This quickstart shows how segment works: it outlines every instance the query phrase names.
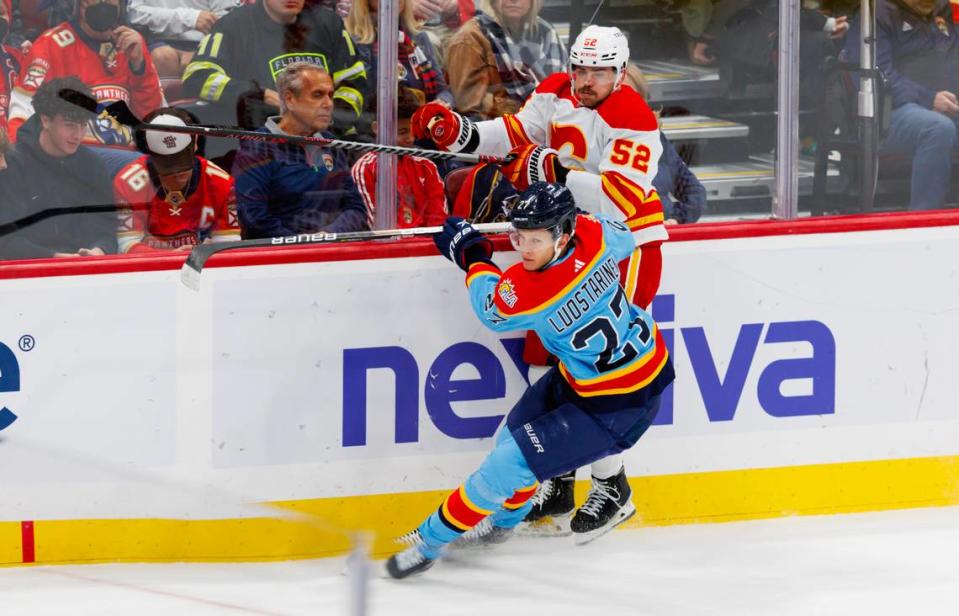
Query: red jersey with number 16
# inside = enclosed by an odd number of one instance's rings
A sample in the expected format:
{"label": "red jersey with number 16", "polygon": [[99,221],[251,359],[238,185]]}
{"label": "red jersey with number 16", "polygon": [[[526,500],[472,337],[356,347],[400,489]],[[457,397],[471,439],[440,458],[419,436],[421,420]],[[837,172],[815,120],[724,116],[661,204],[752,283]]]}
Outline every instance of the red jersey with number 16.
{"label": "red jersey with number 16", "polygon": [[114,191],[118,206],[120,221],[118,239],[119,253],[168,250],[197,245],[207,239],[214,242],[240,240],[240,233],[237,219],[233,177],[218,166],[200,157],[196,158],[193,177],[183,194],[167,195],[163,190],[158,178],[148,164],[148,157],[144,156],[122,168],[114,180]]}

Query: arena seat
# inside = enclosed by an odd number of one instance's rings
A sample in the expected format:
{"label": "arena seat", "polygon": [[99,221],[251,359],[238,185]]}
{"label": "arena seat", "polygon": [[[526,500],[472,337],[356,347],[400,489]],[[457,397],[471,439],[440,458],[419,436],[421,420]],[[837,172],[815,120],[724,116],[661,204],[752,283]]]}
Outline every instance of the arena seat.
{"label": "arena seat", "polygon": [[444,180],[444,187],[447,203],[450,210],[450,215],[466,218],[470,216],[469,203],[465,204],[465,212],[462,207],[457,210],[457,197],[463,184],[474,167],[469,166],[455,169],[449,172]]}
{"label": "arena seat", "polygon": [[19,27],[20,32],[30,40],[34,40],[38,35],[50,27],[50,4],[49,0],[14,0],[13,5],[15,15],[19,15],[20,22]]}
{"label": "arena seat", "polygon": [[196,97],[189,97],[184,94],[183,83],[181,79],[174,77],[163,77],[161,80],[161,87],[168,104],[172,106],[181,106],[197,102]]}

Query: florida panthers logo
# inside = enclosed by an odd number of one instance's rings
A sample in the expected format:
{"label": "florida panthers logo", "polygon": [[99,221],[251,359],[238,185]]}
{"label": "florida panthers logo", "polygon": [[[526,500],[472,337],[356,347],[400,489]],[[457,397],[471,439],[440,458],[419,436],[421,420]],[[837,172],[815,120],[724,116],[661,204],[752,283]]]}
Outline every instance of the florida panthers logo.
{"label": "florida panthers logo", "polygon": [[129,128],[118,123],[117,120],[104,111],[100,116],[95,119],[93,123],[93,134],[97,141],[106,145],[126,145],[132,142],[132,134]]}
{"label": "florida panthers logo", "polygon": [[514,307],[518,299],[515,290],[515,284],[509,279],[503,279],[498,286],[497,292],[504,303],[511,308]]}

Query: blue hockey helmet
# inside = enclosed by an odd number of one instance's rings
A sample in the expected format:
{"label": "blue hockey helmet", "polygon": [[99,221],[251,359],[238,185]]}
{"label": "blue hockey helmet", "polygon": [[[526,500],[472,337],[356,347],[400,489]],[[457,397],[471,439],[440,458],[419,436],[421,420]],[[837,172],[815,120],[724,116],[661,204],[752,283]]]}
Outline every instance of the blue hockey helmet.
{"label": "blue hockey helmet", "polygon": [[550,231],[554,238],[560,238],[564,232],[573,235],[577,213],[575,201],[571,192],[566,186],[556,183],[536,182],[520,194],[516,203],[509,213],[509,220],[515,229],[545,229]]}

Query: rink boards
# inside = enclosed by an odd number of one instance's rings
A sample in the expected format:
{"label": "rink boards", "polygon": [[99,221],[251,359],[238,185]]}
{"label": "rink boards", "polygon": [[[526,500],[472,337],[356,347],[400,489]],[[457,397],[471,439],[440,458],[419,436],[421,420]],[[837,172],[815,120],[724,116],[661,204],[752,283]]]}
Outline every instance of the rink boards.
{"label": "rink boards", "polygon": [[[374,552],[389,550],[388,539],[418,523],[482,458],[501,419],[526,386],[520,355],[523,332],[492,334],[471,315],[460,271],[435,254],[428,239],[401,242],[249,253],[213,260],[196,294],[179,283],[179,256],[148,260],[102,259],[83,263],[0,265],[0,406],[17,418],[0,432],[0,564],[129,560],[223,560],[296,558],[337,553],[351,545],[353,529],[374,530]],[[627,457],[640,526],[959,504],[959,283],[959,215],[898,215],[790,223],[711,224],[676,231],[664,250],[663,282],[652,310],[673,350],[677,379],[655,424]],[[289,518],[280,509],[309,515]],[[502,251],[500,264],[515,257]]]}

